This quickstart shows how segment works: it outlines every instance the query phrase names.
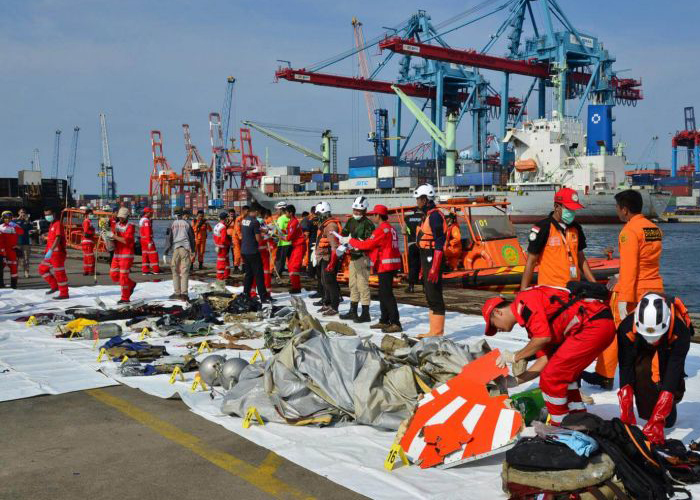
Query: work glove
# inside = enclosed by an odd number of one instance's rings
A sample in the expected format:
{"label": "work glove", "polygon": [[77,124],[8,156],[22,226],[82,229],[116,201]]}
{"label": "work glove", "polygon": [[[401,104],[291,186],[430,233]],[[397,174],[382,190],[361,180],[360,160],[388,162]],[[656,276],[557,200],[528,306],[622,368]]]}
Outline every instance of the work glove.
{"label": "work glove", "polygon": [[500,368],[504,368],[508,364],[512,365],[515,361],[515,353],[508,350],[501,350],[499,355],[496,361],[496,365]]}
{"label": "work glove", "polygon": [[165,254],[163,254],[162,258],[164,266],[166,263],[167,265],[167,255]]}
{"label": "work glove", "polygon": [[111,231],[108,231],[104,232],[104,237],[108,239],[113,239],[114,237],[114,233]]}
{"label": "work glove", "polygon": [[346,251],[348,250],[348,246],[344,244],[342,244],[336,248],[336,256],[337,254],[338,258],[342,258]]}
{"label": "work glove", "polygon": [[672,411],[674,403],[674,397],[672,393],[668,391],[662,391],[658,398],[651,417],[643,428],[643,432],[651,444],[665,444],[664,428],[666,419]]}
{"label": "work glove", "polygon": [[443,256],[443,251],[439,250],[435,250],[433,254],[432,265],[428,275],[428,281],[432,283],[437,283],[441,272],[441,267]]}
{"label": "work glove", "polygon": [[620,321],[624,320],[627,316],[628,315],[627,306],[628,302],[620,302],[622,301],[618,302],[618,310]]}
{"label": "work glove", "polygon": [[612,292],[619,279],[619,274],[616,274],[609,278],[609,279],[606,285],[607,290]]}
{"label": "work glove", "polygon": [[50,250],[45,254],[44,258],[45,260],[49,260],[51,258],[53,251],[54,250]]}
{"label": "work glove", "polygon": [[334,269],[338,261],[338,258],[337,253],[333,252],[332,251],[329,263],[325,269],[326,272],[332,272]]}
{"label": "work glove", "polygon": [[620,408],[620,420],[624,423],[630,425],[635,425],[637,424],[633,408],[634,393],[631,385],[628,384],[621,388],[620,388],[617,394]]}
{"label": "work glove", "polygon": [[350,236],[342,236],[342,235],[337,237],[338,240],[341,245],[347,245],[349,242],[351,238]]}

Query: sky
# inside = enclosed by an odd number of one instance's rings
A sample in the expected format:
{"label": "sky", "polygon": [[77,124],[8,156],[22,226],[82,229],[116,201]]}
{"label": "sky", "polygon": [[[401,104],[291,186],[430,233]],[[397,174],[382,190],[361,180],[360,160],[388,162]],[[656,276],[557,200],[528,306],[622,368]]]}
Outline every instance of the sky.
{"label": "sky", "polygon": [[[315,129],[331,129],[338,137],[339,171],[346,171],[347,156],[371,153],[371,145],[365,139],[368,127],[362,94],[348,90],[304,85],[285,81],[273,82],[278,60],[289,60],[294,68],[307,67],[353,47],[352,16],[362,20],[366,39],[381,35],[385,26],[395,26],[420,9],[427,10],[436,25],[482,2],[475,0],[430,2],[413,0],[333,2],[310,0],[240,2],[228,0],[1,0],[0,15],[0,177],[15,176],[18,170],[30,168],[34,148],[39,148],[43,175],[51,177],[55,129],[62,130],[58,177],[65,177],[74,126],[80,127],[75,188],[80,193],[100,192],[98,173],[102,157],[98,113],[106,113],[112,160],[119,193],[129,194],[147,193],[152,164],[150,130],[162,131],[165,154],[172,168],[180,171],[185,158],[182,124],[189,123],[193,141],[209,160],[208,113],[221,110],[228,74],[236,77],[231,128],[243,119]],[[597,36],[617,59],[615,67],[623,75],[642,79],[645,99],[635,108],[616,107],[616,138],[626,143],[628,160],[670,162],[670,136],[683,126],[683,107],[697,105],[700,114],[699,68],[693,50],[697,45],[697,20],[700,16],[700,2],[687,0],[667,2],[651,0],[559,0],[562,9],[580,32]],[[452,47],[481,49],[505,18],[504,11],[444,37]],[[253,151],[274,165],[315,166],[315,162],[253,131]],[[348,75],[357,73],[357,61],[350,58],[328,67],[327,72]],[[317,151],[321,136],[293,134],[289,137]],[[458,131],[458,148],[471,145],[470,126],[467,119]],[[513,96],[523,96],[530,84],[522,77],[513,82]],[[654,136],[659,137],[655,156],[640,158]],[[379,76],[387,81],[398,77],[396,66],[388,65]],[[380,100],[393,116],[394,101],[386,96]],[[370,51],[370,63],[376,65],[382,58],[375,49]],[[499,74],[484,73],[498,88]],[[492,54],[503,55],[499,45]]]}

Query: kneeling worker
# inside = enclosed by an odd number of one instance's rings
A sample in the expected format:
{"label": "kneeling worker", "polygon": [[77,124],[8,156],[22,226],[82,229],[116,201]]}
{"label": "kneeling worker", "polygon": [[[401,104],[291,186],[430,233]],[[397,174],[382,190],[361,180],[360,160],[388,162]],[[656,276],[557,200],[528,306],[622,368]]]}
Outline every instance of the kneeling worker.
{"label": "kneeling worker", "polygon": [[[661,444],[665,442],[664,427],[672,427],[675,423],[677,414],[676,405],[682,398],[685,391],[684,370],[686,358],[694,331],[686,308],[679,298],[673,299],[670,303],[661,295],[654,293],[648,293],[641,299],[633,314],[628,315],[619,326],[617,337],[620,378],[620,389],[618,393],[622,421],[631,425],[636,425],[632,401],[636,398],[636,405],[639,416],[648,421],[642,430],[652,444]],[[656,384],[652,379],[652,360],[658,354],[660,382]]]}
{"label": "kneeling worker", "polygon": [[582,371],[611,343],[615,336],[615,328],[611,311],[603,300],[575,300],[567,289],[539,286],[518,293],[512,303],[500,297],[487,300],[482,310],[486,325],[485,335],[492,336],[498,331],[511,331],[516,323],[525,328],[530,340],[524,348],[514,353],[504,349],[498,360],[499,365],[512,364],[535,355],[539,358],[548,357],[540,376],[540,387],[553,425],[559,426],[569,412],[585,411],[577,381]]}

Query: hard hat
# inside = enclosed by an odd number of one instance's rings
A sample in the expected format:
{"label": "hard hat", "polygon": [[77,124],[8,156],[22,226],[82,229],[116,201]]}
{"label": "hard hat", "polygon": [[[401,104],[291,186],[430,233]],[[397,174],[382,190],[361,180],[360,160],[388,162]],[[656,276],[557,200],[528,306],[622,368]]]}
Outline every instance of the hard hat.
{"label": "hard hat", "polygon": [[153,209],[150,207],[146,207],[143,209],[143,213],[145,214],[149,213],[153,213]]}
{"label": "hard hat", "polygon": [[11,211],[7,210],[5,211],[3,211],[1,216],[3,217],[1,218],[7,217],[13,218],[13,213]]}
{"label": "hard hat", "polygon": [[650,344],[654,344],[669,330],[671,317],[671,311],[667,302],[663,296],[655,293],[648,293],[642,297],[635,310],[634,315],[634,322],[637,333],[643,337]]}
{"label": "hard hat", "polygon": [[434,199],[436,195],[435,191],[432,185],[428,184],[424,184],[417,187],[414,192],[414,198],[418,198],[422,196],[426,196],[430,200]]}
{"label": "hard hat", "polygon": [[357,196],[353,202],[352,207],[353,210],[357,210],[366,211],[368,208],[368,201],[366,197],[362,196]]}
{"label": "hard hat", "polygon": [[278,210],[282,210],[286,208],[287,204],[285,201],[280,201],[275,205],[275,209]]}
{"label": "hard hat", "polygon": [[577,193],[574,189],[568,188],[562,188],[555,193],[554,200],[555,203],[560,203],[566,208],[574,211],[579,210],[585,207],[579,202],[579,198]]}
{"label": "hard hat", "polygon": [[201,379],[208,385],[213,386],[221,385],[222,381],[221,378],[222,368],[225,361],[225,357],[215,354],[208,356],[199,364],[199,371]]}
{"label": "hard hat", "polygon": [[119,218],[128,218],[129,216],[129,209],[125,207],[121,207],[118,211],[117,216]]}
{"label": "hard hat", "polygon": [[382,215],[387,216],[388,214],[388,208],[384,205],[378,204],[377,206],[376,204],[370,213],[369,211],[367,215]]}
{"label": "hard hat", "polygon": [[245,367],[249,365],[248,361],[241,358],[230,358],[223,365],[221,371],[222,386],[226,389],[229,389],[238,382],[240,374]]}
{"label": "hard hat", "polygon": [[506,301],[503,297],[495,297],[487,300],[484,304],[482,308],[482,314],[486,325],[484,334],[488,336],[493,336],[497,332],[497,328],[491,324],[491,316],[494,310],[495,309]]}
{"label": "hard hat", "polygon": [[321,201],[323,202],[319,202],[316,206],[316,213],[319,214],[329,214],[331,211],[331,207],[329,203],[325,201]]}

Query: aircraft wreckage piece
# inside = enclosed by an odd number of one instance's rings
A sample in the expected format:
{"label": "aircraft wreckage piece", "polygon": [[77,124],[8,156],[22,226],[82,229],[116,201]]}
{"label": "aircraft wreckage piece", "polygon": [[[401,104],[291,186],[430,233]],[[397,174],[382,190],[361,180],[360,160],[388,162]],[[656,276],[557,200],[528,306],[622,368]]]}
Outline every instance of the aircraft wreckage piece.
{"label": "aircraft wreckage piece", "polygon": [[477,460],[507,449],[512,445],[524,426],[521,413],[506,406],[507,395],[490,396],[485,385],[497,377],[508,375],[507,368],[499,369],[495,363],[500,351],[494,350],[462,367],[461,373],[443,384],[437,386],[420,401],[400,442],[408,458],[422,468],[437,466],[441,468],[453,467],[466,462]]}

